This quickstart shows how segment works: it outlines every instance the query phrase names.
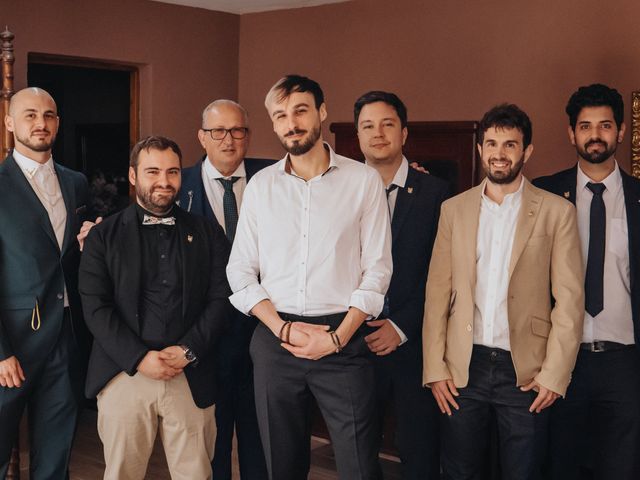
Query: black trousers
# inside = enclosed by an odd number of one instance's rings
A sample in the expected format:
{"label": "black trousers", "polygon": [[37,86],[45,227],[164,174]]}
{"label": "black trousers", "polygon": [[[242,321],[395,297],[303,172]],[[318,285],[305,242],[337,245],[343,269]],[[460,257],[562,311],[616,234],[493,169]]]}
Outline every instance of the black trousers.
{"label": "black trousers", "polygon": [[40,363],[39,369],[33,369],[26,363],[21,364],[27,380],[18,388],[0,387],[0,478],[4,479],[22,415],[26,406],[28,413],[28,422],[30,450],[30,479],[35,480],[55,480],[68,478],[68,465],[81,397],[78,391],[83,379],[78,378],[82,371],[74,369],[74,361],[78,359],[76,355],[77,347],[71,335],[70,316],[65,308],[63,327],[58,342],[45,361]]}
{"label": "black trousers", "polygon": [[[364,328],[359,329],[340,354],[333,354],[316,361],[297,358],[281,347],[280,342],[263,324],[259,324],[252,339],[250,350],[254,365],[255,392],[259,426],[270,480],[302,480],[307,478],[310,460],[311,398],[315,398],[328,428],[333,446],[339,478],[343,480],[367,480],[375,478],[377,459],[374,414],[375,410],[374,373],[369,351],[364,341]],[[345,314],[331,315],[319,317],[301,317],[285,314],[279,314],[286,320],[329,325],[334,329],[340,324]]]}
{"label": "black trousers", "polygon": [[[375,370],[378,430],[378,440],[382,441],[384,415],[388,409],[392,410],[396,419],[394,440],[401,459],[402,479],[407,480],[440,480],[439,418],[440,414],[433,396],[430,391],[422,386],[422,357],[418,349],[409,344],[405,344],[389,355],[378,357],[372,354]],[[378,479],[383,478],[381,469],[378,469]]]}
{"label": "black trousers", "polygon": [[497,421],[501,471],[503,479],[514,480],[540,479],[542,462],[546,446],[548,411],[544,410],[540,414],[530,413],[529,408],[537,394],[533,392],[522,392],[516,385],[516,377],[510,353],[504,350],[474,345],[469,370],[469,382],[467,387],[459,389],[459,395],[456,399],[460,409],[453,411],[452,416],[443,416],[442,427],[442,465],[445,479],[483,479],[483,468],[488,449],[489,431],[489,421],[493,410]]}
{"label": "black trousers", "polygon": [[235,429],[237,441],[240,475],[243,480],[267,480],[267,471],[257,421],[253,380],[253,366],[249,353],[249,344],[257,321],[252,317],[247,317],[238,312],[232,320],[229,331],[220,338],[218,345],[217,379],[218,391],[216,402],[215,415],[217,431],[214,458],[212,462],[213,480],[232,480],[232,442]]}
{"label": "black trousers", "polygon": [[607,352],[596,352],[580,351],[565,400],[557,400],[551,411],[549,443],[549,478],[566,480],[587,479],[598,479],[634,480],[640,478],[640,354],[637,347],[632,346],[627,349]]}

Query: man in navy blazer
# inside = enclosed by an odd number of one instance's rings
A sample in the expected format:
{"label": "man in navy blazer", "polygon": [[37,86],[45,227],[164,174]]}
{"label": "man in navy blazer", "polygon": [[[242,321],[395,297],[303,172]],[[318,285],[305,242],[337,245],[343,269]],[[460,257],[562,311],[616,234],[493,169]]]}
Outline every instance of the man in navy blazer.
{"label": "man in navy blazer", "polygon": [[78,293],[78,268],[80,255],[76,238],[80,224],[80,214],[86,209],[88,186],[85,176],[54,163],[50,152],[60,123],[55,102],[47,92],[38,88],[26,88],[12,97],[5,125],[13,133],[15,148],[0,167],[0,479],[5,477],[13,444],[24,409],[28,408],[30,447],[30,479],[63,479],[67,477],[70,451],[81,399],[88,344]]}
{"label": "man in navy blazer", "polygon": [[[179,205],[189,212],[204,216],[222,227],[225,231],[228,240],[232,244],[244,190],[252,175],[273,162],[261,160],[244,160],[251,139],[247,112],[241,105],[230,100],[223,99],[212,102],[204,109],[201,128],[198,132],[199,140],[207,155],[194,166],[183,170]],[[246,316],[234,309],[230,321],[230,328],[219,341],[217,349],[219,394],[215,411],[217,434],[213,463],[213,480],[230,480],[232,441],[235,428],[237,438],[240,472],[242,479],[257,480],[268,478],[256,417],[253,384],[253,367],[249,353],[249,343],[256,325],[256,319]]]}
{"label": "man in navy blazer", "polygon": [[535,185],[566,198],[576,205],[583,257],[587,278],[585,284],[586,303],[582,345],[565,399],[556,403],[551,411],[550,464],[549,479],[593,478],[585,475],[585,466],[590,466],[596,478],[640,478],[640,280],[640,181],[621,170],[615,157],[617,145],[622,142],[625,132],[623,99],[616,90],[600,84],[580,87],[571,97],[566,108],[569,119],[568,135],[577,152],[579,163],[570,169],[534,180]]}
{"label": "man in navy blazer", "polygon": [[385,184],[391,217],[393,272],[383,311],[379,319],[367,322],[372,331],[366,338],[370,351],[376,355],[376,380],[380,428],[385,407],[389,402],[393,407],[396,419],[395,442],[400,454],[404,479],[426,480],[439,478],[438,413],[434,398],[422,385],[422,326],[427,273],[437,229],[441,203],[449,196],[449,187],[446,182],[411,168],[402,151],[407,135],[407,110],[401,100],[393,93],[373,91],[362,95],[354,104],[354,113],[360,146],[367,163],[379,172]]}

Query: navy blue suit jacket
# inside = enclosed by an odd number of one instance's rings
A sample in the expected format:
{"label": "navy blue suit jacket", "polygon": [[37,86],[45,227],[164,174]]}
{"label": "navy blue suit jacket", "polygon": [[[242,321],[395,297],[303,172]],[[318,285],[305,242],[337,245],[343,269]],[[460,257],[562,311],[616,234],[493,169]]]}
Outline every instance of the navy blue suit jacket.
{"label": "navy blue suit jacket", "polygon": [[[634,329],[635,343],[640,349],[640,282],[638,276],[640,272],[640,181],[621,170],[622,179],[626,210],[628,229],[628,236],[630,271],[631,300]],[[577,165],[571,168],[549,176],[539,177],[532,182],[535,186],[564,197],[576,205]]]}
{"label": "navy blue suit jacket", "polygon": [[399,189],[391,225],[392,235],[392,248],[393,272],[388,292],[389,317],[403,332],[408,338],[407,342],[388,357],[392,357],[404,352],[412,358],[420,359],[422,354],[422,329],[425,299],[425,290],[428,270],[433,246],[436,236],[441,204],[450,196],[450,187],[445,181],[409,168],[405,189]]}

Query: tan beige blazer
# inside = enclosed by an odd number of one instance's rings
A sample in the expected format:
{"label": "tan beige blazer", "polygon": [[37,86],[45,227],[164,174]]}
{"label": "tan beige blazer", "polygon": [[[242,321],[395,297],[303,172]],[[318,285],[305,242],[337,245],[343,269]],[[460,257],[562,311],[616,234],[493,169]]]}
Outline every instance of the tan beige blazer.
{"label": "tan beige blazer", "polygon": [[[574,206],[563,198],[534,187],[525,178],[522,199],[509,267],[508,314],[511,352],[519,386],[534,380],[555,392],[564,395],[568,386],[582,336],[584,309],[584,272]],[[476,282],[484,279],[476,279],[476,243],[483,183],[443,203],[428,276],[423,331],[423,384],[451,378],[457,387],[466,387],[473,342],[474,297]]]}

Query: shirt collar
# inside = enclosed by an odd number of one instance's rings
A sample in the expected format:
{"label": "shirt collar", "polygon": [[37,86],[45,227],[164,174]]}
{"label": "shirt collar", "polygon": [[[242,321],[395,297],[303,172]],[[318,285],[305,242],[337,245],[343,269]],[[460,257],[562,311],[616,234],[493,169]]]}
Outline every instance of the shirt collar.
{"label": "shirt collar", "polygon": [[207,177],[210,181],[220,178],[242,177],[246,177],[246,172],[244,162],[243,160],[238,167],[233,173],[230,177],[224,177],[210,161],[207,155],[204,160],[204,164],[203,168]]}
{"label": "shirt collar", "polygon": [[499,205],[487,196],[485,193],[488,180],[485,180],[482,190],[482,198],[485,203],[490,206],[511,208],[519,204],[521,200],[522,196],[523,189],[524,183],[524,176],[522,176],[520,185],[517,191],[505,195],[502,203]]}
{"label": "shirt collar", "polygon": [[14,149],[12,153],[14,159],[23,172],[31,179],[35,174],[35,173],[40,167],[49,168],[54,174],[55,172],[52,157],[50,156],[48,160],[43,164],[29,158]]}
{"label": "shirt collar", "polygon": [[[409,165],[408,161],[404,155],[403,155],[401,163],[396,172],[390,184],[384,186],[387,190],[391,185],[395,185],[400,188],[404,188],[406,184],[407,179],[409,170]],[[369,165],[369,163],[365,160],[365,164]]]}
{"label": "shirt collar", "polygon": [[[622,177],[616,160],[614,163],[614,170],[604,179],[600,182],[593,182],[596,183],[603,183],[608,191],[612,194],[617,193],[622,187]],[[582,170],[578,162],[577,171],[577,192],[587,188],[586,184],[593,181]]]}
{"label": "shirt collar", "polygon": [[[323,175],[335,168],[339,168],[339,160],[336,154],[329,144],[323,141],[324,148],[329,152],[330,160],[328,169],[321,175]],[[288,152],[283,159],[278,162],[277,167],[282,173],[290,173],[288,170],[287,165],[289,162],[289,158],[290,156]]]}
{"label": "shirt collar", "polygon": [[136,212],[139,222],[143,221],[145,215],[151,216],[153,217],[162,218],[174,216],[173,211],[175,207],[172,205],[169,211],[162,215],[157,214],[149,211],[136,202],[135,204]]}

